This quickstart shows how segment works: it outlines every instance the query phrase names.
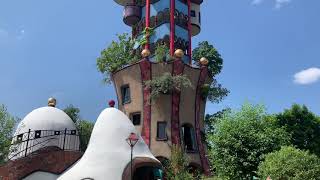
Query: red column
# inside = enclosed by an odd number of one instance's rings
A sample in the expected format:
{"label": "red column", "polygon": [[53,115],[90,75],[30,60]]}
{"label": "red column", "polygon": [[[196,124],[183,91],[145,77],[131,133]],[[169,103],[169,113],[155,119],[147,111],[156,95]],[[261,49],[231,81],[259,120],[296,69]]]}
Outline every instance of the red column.
{"label": "red column", "polygon": [[[150,26],[150,0],[146,0],[146,18],[145,16],[146,24],[146,28],[149,28]],[[150,45],[149,41],[149,37],[147,37],[147,42],[145,46],[145,49],[149,49]]]}
{"label": "red column", "polygon": [[192,33],[191,18],[191,0],[188,0],[188,27],[189,37],[189,41],[188,54],[190,58],[189,62],[191,65],[192,61]]}
{"label": "red column", "polygon": [[170,0],[170,55],[173,56],[174,54],[175,48],[174,44],[175,34],[175,0]]}

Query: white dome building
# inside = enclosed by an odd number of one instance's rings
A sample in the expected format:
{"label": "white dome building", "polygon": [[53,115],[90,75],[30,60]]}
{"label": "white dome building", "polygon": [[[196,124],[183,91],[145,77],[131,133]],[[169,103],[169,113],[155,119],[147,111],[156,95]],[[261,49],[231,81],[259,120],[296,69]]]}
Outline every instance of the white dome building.
{"label": "white dome building", "polygon": [[[58,178],[58,180],[83,180],[87,179],[102,180],[108,179],[109,180],[127,180],[131,179],[130,169],[131,154],[130,156],[131,149],[126,140],[131,133],[139,134],[130,120],[126,115],[117,109],[113,108],[107,108],[101,113],[96,122],[93,130],[87,150],[79,161],[72,167]],[[157,179],[161,179],[161,164],[151,153],[148,147],[143,140],[140,135],[137,135],[138,141],[133,150],[133,179],[145,179],[149,180]]]}
{"label": "white dome building", "polygon": [[48,107],[42,107],[34,110],[25,117],[19,124],[15,133],[12,141],[14,145],[11,146],[11,151],[9,155],[9,159],[12,160],[27,156],[27,155],[45,147],[57,147],[63,150],[79,150],[79,138],[76,126],[68,115],[63,111],[55,107],[55,101],[54,104],[50,104],[50,99]]}

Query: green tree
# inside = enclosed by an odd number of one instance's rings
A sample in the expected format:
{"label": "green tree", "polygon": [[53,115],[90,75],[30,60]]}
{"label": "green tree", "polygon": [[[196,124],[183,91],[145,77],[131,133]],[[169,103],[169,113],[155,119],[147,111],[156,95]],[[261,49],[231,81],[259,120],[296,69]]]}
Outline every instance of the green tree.
{"label": "green tree", "polygon": [[258,173],[262,179],[266,179],[269,175],[273,180],[320,180],[320,159],[315,155],[309,153],[309,152],[297,149],[293,147],[282,147],[280,151],[278,151],[268,154],[263,162],[259,165],[259,169]]}
{"label": "green tree", "polygon": [[79,132],[80,145],[80,149],[83,153],[85,151],[88,145],[91,135],[94,125],[94,123],[90,121],[80,119],[80,109],[72,105],[68,105],[64,110],[64,111],[73,121],[76,125]]}
{"label": "green tree", "polygon": [[214,133],[215,126],[218,120],[221,119],[226,112],[230,112],[232,110],[229,108],[225,108],[227,109],[222,109],[222,110],[210,115],[211,114],[207,114],[205,117],[205,130],[206,134],[210,133]]}
{"label": "green tree", "polygon": [[223,60],[221,56],[215,48],[208,41],[204,41],[199,43],[197,48],[195,48],[192,52],[192,57],[196,65],[200,65],[200,59],[203,57],[207,58],[209,62],[208,64],[208,68],[209,74],[212,79],[210,84],[205,84],[201,89],[203,98],[206,98],[213,103],[218,103],[222,101],[229,93],[229,89],[223,88],[221,84],[217,82],[217,81],[214,77],[221,72],[223,65]]}
{"label": "green tree", "polygon": [[125,34],[118,35],[118,41],[112,41],[112,43],[105,49],[101,52],[101,56],[97,59],[97,67],[100,72],[104,75],[104,80],[106,83],[110,83],[110,75],[114,72],[131,63],[139,60],[139,58],[136,54],[134,48],[135,42],[127,33],[123,33]]}
{"label": "green tree", "polygon": [[277,115],[277,120],[276,122],[279,127],[284,127],[288,133],[292,134],[291,142],[294,146],[298,148],[303,150],[307,150],[320,156],[320,119],[316,115],[309,111],[307,107],[294,104],[291,108],[284,111],[284,112]]}
{"label": "green tree", "polygon": [[9,149],[11,144],[11,140],[13,133],[14,128],[17,121],[14,117],[9,114],[5,106],[4,105],[0,105],[0,165],[5,163],[7,160],[7,156],[9,152]]}
{"label": "green tree", "polygon": [[72,120],[75,124],[80,118],[79,113],[80,113],[80,109],[75,107],[71,104],[71,105],[68,106],[64,109],[63,110]]}
{"label": "green tree", "polygon": [[80,120],[77,124],[77,128],[79,131],[80,145],[80,149],[83,153],[86,150],[89,143],[89,142],[94,125],[94,123],[90,121],[82,120]]}
{"label": "green tree", "polygon": [[259,163],[264,160],[264,155],[275,150],[279,150],[282,145],[287,145],[289,141],[289,136],[284,129],[278,128],[272,123],[275,117],[266,114],[264,106],[258,105],[245,104],[239,111],[226,111],[221,118],[220,117],[215,125],[214,133],[210,133],[207,138],[210,145],[209,156],[219,178],[226,179],[250,179],[257,175],[256,173]]}
{"label": "green tree", "polygon": [[170,160],[169,160],[164,164],[166,176],[168,180],[193,180],[194,178],[192,174],[190,173],[189,172],[188,166],[189,164],[188,158],[184,152],[181,148],[182,147],[176,146],[174,145],[172,148]]}

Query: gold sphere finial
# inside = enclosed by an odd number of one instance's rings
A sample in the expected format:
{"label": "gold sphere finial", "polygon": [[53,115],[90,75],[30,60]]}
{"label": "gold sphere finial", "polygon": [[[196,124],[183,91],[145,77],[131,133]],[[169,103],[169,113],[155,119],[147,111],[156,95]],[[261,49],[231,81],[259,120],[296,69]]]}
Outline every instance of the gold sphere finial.
{"label": "gold sphere finial", "polygon": [[57,106],[56,105],[56,99],[52,97],[48,99],[48,106],[53,107]]}
{"label": "gold sphere finial", "polygon": [[151,53],[150,54],[150,50],[146,49],[145,49],[143,50],[142,50],[141,54],[143,58],[149,57]]}
{"label": "gold sphere finial", "polygon": [[200,64],[204,66],[207,66],[209,63],[208,59],[204,57],[203,56],[200,60]]}
{"label": "gold sphere finial", "polygon": [[183,50],[179,49],[177,49],[174,54],[175,57],[177,58],[181,58],[185,55],[184,54]]}

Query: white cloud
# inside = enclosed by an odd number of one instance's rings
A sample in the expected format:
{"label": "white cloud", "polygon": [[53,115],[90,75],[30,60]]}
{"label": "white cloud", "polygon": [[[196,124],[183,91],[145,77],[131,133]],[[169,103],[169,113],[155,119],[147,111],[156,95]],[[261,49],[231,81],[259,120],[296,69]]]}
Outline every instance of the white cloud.
{"label": "white cloud", "polygon": [[[285,4],[289,4],[292,0],[271,0],[275,2],[275,9],[279,9],[283,7]],[[251,4],[255,5],[259,5],[262,4],[265,0],[252,0],[251,3]]]}
{"label": "white cloud", "polygon": [[262,0],[253,0],[252,3],[253,5],[257,5],[262,3],[264,1]]}
{"label": "white cloud", "polygon": [[294,75],[294,82],[298,84],[305,85],[314,83],[320,80],[320,68],[313,67],[308,69],[307,69],[299,72]]}
{"label": "white cloud", "polygon": [[290,0],[276,0],[276,4],[275,7],[276,9],[280,9],[283,5],[288,4],[292,1]]}

